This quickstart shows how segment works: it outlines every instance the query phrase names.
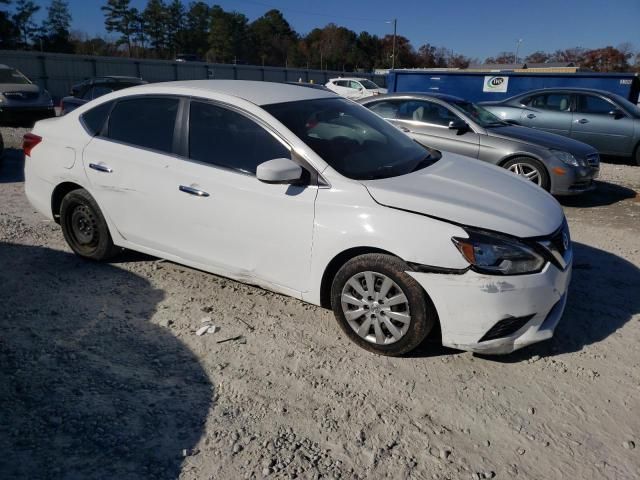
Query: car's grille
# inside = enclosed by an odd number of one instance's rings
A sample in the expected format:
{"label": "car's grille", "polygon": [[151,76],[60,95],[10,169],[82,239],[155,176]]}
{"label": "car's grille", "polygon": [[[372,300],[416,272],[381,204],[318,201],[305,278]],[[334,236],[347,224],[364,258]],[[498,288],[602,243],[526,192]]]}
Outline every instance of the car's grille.
{"label": "car's grille", "polygon": [[599,167],[600,160],[599,155],[598,153],[594,153],[586,156],[586,160],[588,165],[592,167]]}
{"label": "car's grille", "polygon": [[561,270],[565,270],[571,262],[572,258],[571,241],[568,226],[565,220],[562,227],[550,237],[538,241],[539,245],[545,248],[550,255],[549,259],[558,266]]}
{"label": "car's grille", "polygon": [[7,92],[2,94],[8,99],[19,101],[23,101],[34,100],[38,98],[39,94],[38,92]]}
{"label": "car's grille", "polygon": [[535,316],[535,313],[520,317],[510,317],[499,321],[488,331],[485,334],[480,340],[480,342],[506,337],[511,335],[520,329],[530,320]]}

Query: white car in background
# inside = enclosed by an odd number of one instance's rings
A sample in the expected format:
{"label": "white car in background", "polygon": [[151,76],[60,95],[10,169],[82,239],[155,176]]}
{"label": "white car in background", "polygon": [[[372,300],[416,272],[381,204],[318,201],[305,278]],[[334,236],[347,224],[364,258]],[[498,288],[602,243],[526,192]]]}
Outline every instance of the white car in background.
{"label": "white car in background", "polygon": [[214,80],[146,84],[105,95],[59,118],[40,121],[24,138],[26,195],[37,210],[60,224],[66,241],[75,253],[90,260],[106,260],[125,247],[288,295],[333,310],[341,328],[356,344],[380,354],[399,355],[416,348],[436,325],[440,325],[443,345],[486,353],[505,353],[552,336],[564,310],[571,273],[572,251],[563,210],[554,198],[534,184],[500,168],[470,158],[428,150],[364,107],[327,91],[277,83]]}
{"label": "white car in background", "polygon": [[371,96],[386,94],[388,90],[380,87],[371,80],[363,78],[349,77],[337,78],[331,79],[324,85],[329,89],[340,95],[353,100],[357,100]]}

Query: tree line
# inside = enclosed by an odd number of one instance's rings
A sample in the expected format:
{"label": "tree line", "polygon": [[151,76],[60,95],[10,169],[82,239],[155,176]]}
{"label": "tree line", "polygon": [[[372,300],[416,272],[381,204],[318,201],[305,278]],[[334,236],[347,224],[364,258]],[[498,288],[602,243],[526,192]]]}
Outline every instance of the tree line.
{"label": "tree line", "polygon": [[[129,0],[108,0],[101,7],[108,37],[91,36],[71,28],[72,17],[66,0],[51,0],[44,19],[38,26],[33,18],[41,8],[31,0],[0,0],[0,49],[31,49],[54,52],[166,59],[173,59],[180,54],[188,54],[207,62],[245,64],[353,71],[370,71],[377,68],[389,68],[393,62],[397,68],[465,68],[479,60],[427,43],[415,48],[406,37],[399,35],[394,39],[392,35],[376,36],[365,31],[357,32],[332,23],[304,34],[297,33],[278,9],[271,9],[253,21],[238,11],[226,11],[218,5],[210,6],[202,1],[193,1],[186,6],[181,0],[148,0],[143,10],[132,7]],[[640,71],[640,54],[635,52],[629,43],[615,47],[609,46],[592,50],[576,47],[550,53],[539,51],[517,60],[512,52],[502,52],[496,56],[485,59],[486,63],[516,63],[568,62],[597,71]]]}

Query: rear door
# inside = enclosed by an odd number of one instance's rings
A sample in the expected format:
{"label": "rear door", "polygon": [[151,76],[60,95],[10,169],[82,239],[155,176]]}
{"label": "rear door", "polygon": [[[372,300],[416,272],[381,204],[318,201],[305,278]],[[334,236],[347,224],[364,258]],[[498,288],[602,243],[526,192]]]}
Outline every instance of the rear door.
{"label": "rear door", "polygon": [[572,95],[571,93],[559,91],[561,92],[548,92],[537,94],[522,101],[528,107],[523,110],[519,122],[522,125],[566,136],[570,136],[573,117],[571,109]]}
{"label": "rear door", "polygon": [[129,97],[115,102],[107,122],[83,150],[83,161],[85,170],[92,187],[91,191],[105,215],[109,217],[122,236],[130,242],[160,251],[169,251],[171,238],[166,234],[175,228],[174,219],[165,215],[168,207],[167,200],[169,191],[177,188],[169,173],[175,166],[176,158],[175,133],[181,100],[177,97],[161,96],[145,96],[141,97]]}
{"label": "rear door", "polygon": [[479,135],[471,130],[463,131],[449,129],[449,122],[464,120],[450,109],[438,103],[425,100],[390,100],[375,103],[370,109],[387,119],[424,145],[443,151],[451,152],[475,158],[479,155]]}
{"label": "rear door", "polygon": [[[634,130],[634,120],[630,117],[614,103],[603,96],[582,93],[576,95],[576,103],[571,133],[571,137],[595,147],[601,153],[620,155],[630,155],[632,148],[632,142]],[[619,114],[615,114],[616,109],[619,110]]]}

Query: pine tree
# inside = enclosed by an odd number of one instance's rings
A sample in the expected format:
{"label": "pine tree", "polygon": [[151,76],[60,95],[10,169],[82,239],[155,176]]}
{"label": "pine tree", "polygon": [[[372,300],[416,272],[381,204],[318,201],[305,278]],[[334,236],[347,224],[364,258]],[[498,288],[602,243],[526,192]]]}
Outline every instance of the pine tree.
{"label": "pine tree", "polygon": [[145,28],[145,32],[149,40],[150,45],[156,52],[158,56],[162,56],[167,44],[167,37],[166,26],[168,21],[166,16],[168,15],[166,6],[162,0],[150,0],[142,13]]}
{"label": "pine tree", "polygon": [[16,11],[13,16],[13,20],[16,27],[20,34],[22,44],[26,48],[34,37],[39,33],[39,29],[33,19],[34,14],[40,10],[40,7],[30,0],[18,0],[16,3]]}
{"label": "pine tree", "polygon": [[134,9],[130,8],[130,0],[108,0],[106,5],[102,6],[101,9],[105,15],[105,27],[108,32],[115,32],[120,34],[120,38],[116,41],[117,45],[127,44],[128,53],[131,57],[131,51],[132,37],[134,33],[135,19],[134,17],[135,13]]}
{"label": "pine tree", "polygon": [[166,29],[167,39],[167,44],[170,51],[173,55],[177,54],[181,49],[184,43],[185,8],[180,0],[174,0],[166,7],[167,17]]}
{"label": "pine tree", "polygon": [[52,0],[47,12],[47,17],[43,23],[43,34],[42,38],[45,45],[45,50],[50,51],[70,53],[73,49],[69,39],[69,34],[72,16],[69,11],[69,7],[67,1],[63,0]]}

